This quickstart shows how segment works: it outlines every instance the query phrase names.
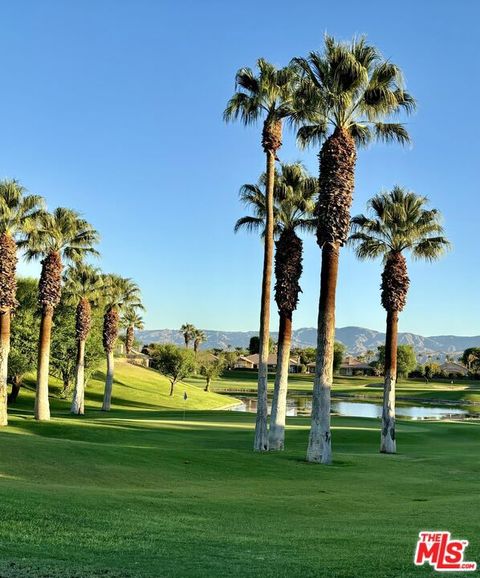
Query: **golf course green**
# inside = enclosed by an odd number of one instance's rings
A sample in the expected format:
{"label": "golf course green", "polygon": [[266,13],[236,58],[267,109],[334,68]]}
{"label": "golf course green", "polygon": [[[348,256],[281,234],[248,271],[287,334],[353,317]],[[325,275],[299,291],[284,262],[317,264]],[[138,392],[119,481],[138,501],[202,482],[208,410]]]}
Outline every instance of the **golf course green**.
{"label": "golf course green", "polygon": [[67,400],[52,398],[52,421],[41,423],[33,421],[33,392],[22,389],[17,405],[10,412],[10,425],[0,431],[0,577],[5,578],[47,578],[201,576],[403,577],[435,575],[430,566],[414,567],[413,555],[420,530],[449,530],[455,538],[470,540],[465,559],[480,562],[479,519],[480,510],[478,440],[480,421],[419,422],[402,420],[398,424],[398,455],[379,455],[379,420],[334,417],[333,422],[333,466],[310,465],[304,461],[309,425],[309,418],[288,418],[286,452],[262,454],[252,453],[254,415],[219,410],[236,401],[232,398],[202,391],[202,382],[178,385],[173,399],[168,396],[169,383],[156,372],[119,362],[116,367],[112,411],[101,413],[102,372],[88,385],[85,417],[71,417]]}

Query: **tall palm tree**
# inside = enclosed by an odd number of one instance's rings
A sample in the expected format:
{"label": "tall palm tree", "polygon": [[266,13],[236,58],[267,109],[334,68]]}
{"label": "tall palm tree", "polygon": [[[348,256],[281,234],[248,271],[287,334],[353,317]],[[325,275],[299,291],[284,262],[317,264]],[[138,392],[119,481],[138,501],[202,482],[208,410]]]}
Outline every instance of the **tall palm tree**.
{"label": "tall palm tree", "polygon": [[[309,177],[303,166],[299,163],[283,164],[275,178],[274,201],[274,230],[277,238],[275,256],[275,298],[279,313],[279,331],[277,357],[277,366],[272,404],[269,437],[269,450],[282,450],[284,446],[286,408],[292,332],[292,318],[298,302],[298,297],[301,290],[299,283],[302,271],[302,259],[303,243],[295,231],[300,230],[314,231],[315,222],[313,218],[314,198],[317,188],[317,179]],[[266,202],[264,190],[265,179],[262,175],[259,185],[243,185],[240,194],[242,202],[254,209],[254,215],[241,218],[236,222],[235,231],[245,228],[249,230],[261,230],[263,236],[265,230]]]}
{"label": "tall palm tree", "polygon": [[181,326],[180,331],[183,335],[185,344],[185,347],[188,348],[190,343],[192,340],[196,329],[194,325],[189,323],[186,323]]}
{"label": "tall palm tree", "polygon": [[409,284],[406,260],[403,253],[409,251],[414,259],[437,260],[450,244],[443,234],[439,212],[434,209],[426,209],[427,199],[397,186],[389,193],[382,193],[373,197],[369,202],[370,216],[360,215],[352,218],[352,232],[350,242],[355,245],[356,255],[361,259],[374,259],[382,256],[384,267],[381,286],[381,302],[387,312],[385,354],[385,370],[382,418],[381,453],[396,453],[395,408],[395,387],[397,375],[397,346],[398,316],[405,306]]}
{"label": "tall palm tree", "polygon": [[[135,328],[140,330],[144,328],[144,324],[143,319],[138,312],[138,308],[132,307],[128,307],[125,311],[122,316],[122,325],[126,328],[125,341],[125,346],[126,354],[129,355],[133,347],[135,336]],[[143,305],[141,308],[143,309]]]}
{"label": "tall palm tree", "polygon": [[49,361],[52,324],[54,311],[60,300],[61,294],[63,261],[78,262],[87,254],[99,255],[93,246],[99,242],[99,236],[96,230],[74,210],[60,207],[56,209],[51,213],[44,212],[38,217],[37,222],[28,232],[30,238],[25,245],[26,249],[25,254],[28,260],[41,258],[42,266],[39,287],[39,301],[41,308],[41,313],[35,406],[35,420],[50,420],[50,414],[48,393]]}
{"label": "tall palm tree", "polygon": [[204,331],[197,329],[196,328],[193,334],[193,347],[195,355],[197,355],[198,350],[201,344],[205,342],[206,341],[206,337]]}
{"label": "tall palm tree", "polygon": [[336,288],[340,247],[344,245],[348,237],[356,160],[356,149],[375,140],[404,143],[409,141],[408,133],[401,123],[386,122],[390,116],[403,111],[409,114],[415,107],[414,99],[403,89],[402,73],[397,65],[383,59],[376,48],[367,44],[364,38],[347,43],[338,42],[326,35],[323,53],[311,52],[307,58],[296,58],[293,62],[302,76],[297,95],[298,114],[306,119],[296,135],[300,146],[321,144],[319,159],[320,163],[319,196],[316,208],[317,224],[317,240],[322,252],[318,324],[316,369],[313,394],[311,424],[307,456],[308,461],[329,464],[331,460],[330,404],[333,369]]}
{"label": "tall palm tree", "polygon": [[76,329],[77,353],[75,377],[75,385],[71,407],[71,413],[78,415],[84,415],[84,403],[85,381],[84,373],[85,367],[85,353],[86,343],[91,327],[92,318],[91,305],[98,303],[102,296],[103,280],[99,270],[88,265],[79,263],[68,268],[64,276],[64,293],[66,297],[66,303],[76,306]]}
{"label": "tall palm tree", "polygon": [[224,112],[224,119],[228,121],[240,118],[244,125],[254,124],[263,117],[262,146],[266,156],[265,186],[266,192],[266,218],[262,285],[260,314],[258,392],[254,450],[259,451],[268,450],[268,431],[267,427],[268,407],[267,402],[271,283],[274,239],[273,207],[275,164],[277,153],[282,143],[282,124],[285,119],[290,120],[295,119],[294,99],[296,75],[292,67],[278,69],[264,59],[257,60],[258,75],[249,68],[241,68],[236,75],[236,92],[229,101]]}
{"label": "tall palm tree", "polygon": [[103,344],[107,360],[107,367],[104,396],[102,411],[109,411],[111,406],[111,402],[114,372],[114,349],[119,331],[119,317],[122,310],[132,307],[137,309],[142,307],[141,301],[140,290],[137,284],[131,278],[124,278],[117,275],[110,274],[104,276],[104,299],[105,309],[103,327]]}
{"label": "tall palm tree", "polygon": [[17,241],[25,234],[37,217],[43,206],[43,199],[37,195],[26,195],[26,189],[15,180],[0,180],[0,187],[0,426],[6,426],[8,422],[7,407],[7,392],[8,360],[10,349],[10,335],[11,315],[17,305],[16,294],[17,285],[16,278],[17,252]]}

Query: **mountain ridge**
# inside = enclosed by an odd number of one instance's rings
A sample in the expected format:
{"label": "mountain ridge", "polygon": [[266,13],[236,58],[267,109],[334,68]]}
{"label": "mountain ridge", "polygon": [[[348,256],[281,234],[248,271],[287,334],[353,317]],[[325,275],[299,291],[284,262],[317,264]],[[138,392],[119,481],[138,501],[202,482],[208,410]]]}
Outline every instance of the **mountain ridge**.
{"label": "mountain ridge", "polygon": [[[408,344],[413,346],[420,361],[424,361],[430,357],[444,360],[447,355],[457,357],[462,354],[464,350],[470,347],[480,347],[480,336],[466,336],[446,335],[424,336],[408,332],[400,332],[399,337],[399,344]],[[336,340],[342,342],[350,355],[360,355],[369,350],[375,351],[378,346],[383,344],[385,339],[385,333],[357,326],[348,326],[336,329]],[[239,347],[247,348],[251,337],[258,335],[258,331],[237,331],[203,330],[207,339],[202,345],[202,349],[217,348],[225,349]],[[150,343],[174,343],[180,345],[184,344],[183,334],[177,329],[159,329],[137,331],[137,337],[143,344]],[[316,328],[312,327],[294,330],[292,336],[292,347],[314,347],[316,343]],[[272,338],[277,340],[278,332],[271,332]]]}

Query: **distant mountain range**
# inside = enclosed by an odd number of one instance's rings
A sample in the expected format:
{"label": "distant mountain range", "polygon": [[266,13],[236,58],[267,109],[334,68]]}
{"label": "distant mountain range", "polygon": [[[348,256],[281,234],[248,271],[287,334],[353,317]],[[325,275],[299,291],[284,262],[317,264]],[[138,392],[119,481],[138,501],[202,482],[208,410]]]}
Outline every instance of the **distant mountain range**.
{"label": "distant mountain range", "polygon": [[[420,361],[424,361],[430,356],[443,360],[448,355],[455,357],[460,356],[467,347],[480,347],[480,336],[471,337],[447,335],[426,337],[410,333],[399,333],[399,343],[412,345],[415,350]],[[375,350],[380,345],[384,343],[385,337],[384,333],[360,327],[351,327],[336,328],[336,340],[342,342],[350,355],[359,355],[364,353],[368,350]],[[202,349],[215,348],[225,349],[239,347],[248,347],[251,336],[259,335],[257,331],[248,331],[244,332],[204,330],[207,340],[202,345]],[[158,330],[144,330],[137,333],[138,339],[143,343],[174,343],[180,345],[184,343],[183,337],[179,330],[165,329]],[[292,345],[296,347],[311,347],[316,345],[316,328],[302,328],[293,331]],[[278,333],[272,332],[273,339],[277,339]]]}

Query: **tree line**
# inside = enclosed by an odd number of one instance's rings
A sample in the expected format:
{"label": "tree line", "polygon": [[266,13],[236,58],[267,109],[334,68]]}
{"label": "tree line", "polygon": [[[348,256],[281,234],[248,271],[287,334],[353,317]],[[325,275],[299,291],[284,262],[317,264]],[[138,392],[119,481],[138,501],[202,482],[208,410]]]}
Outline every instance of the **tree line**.
{"label": "tree line", "polygon": [[[114,351],[121,323],[127,326],[127,350],[131,345],[131,336],[135,327],[142,326],[138,312],[143,309],[139,287],[132,279],[113,274],[105,274],[88,262],[88,258],[100,256],[96,248],[100,235],[78,212],[69,208],[60,207],[49,212],[42,196],[29,194],[17,180],[0,180],[0,427],[8,424],[8,382],[12,384],[11,401],[16,398],[26,368],[36,366],[36,381],[34,415],[36,420],[45,421],[50,419],[49,389],[49,377],[52,370],[66,383],[74,372],[74,390],[71,412],[80,415],[84,413],[84,400],[86,356],[90,355],[88,347],[94,343],[91,333],[93,321],[101,316],[101,341],[107,364],[104,396],[102,410],[109,411],[111,404],[114,364]],[[17,280],[17,265],[19,255],[27,261],[38,260],[41,264],[40,280]],[[29,339],[22,338],[22,332],[29,332]],[[72,338],[75,342],[74,351],[71,347]],[[31,344],[35,336],[36,348]]]}
{"label": "tree line", "polygon": [[[382,259],[381,302],[386,311],[385,375],[380,450],[384,453],[394,453],[396,449],[395,406],[395,386],[397,375],[397,337],[398,317],[405,305],[409,282],[405,253],[409,252],[414,259],[435,260],[449,247],[437,210],[428,208],[427,199],[399,186],[373,196],[368,205],[368,213],[351,219],[350,210],[353,197],[357,150],[374,142],[408,144],[410,138],[404,123],[391,120],[399,114],[410,115],[416,108],[415,98],[405,89],[402,70],[362,37],[341,43],[327,34],[322,51],[311,51],[307,57],[294,57],[288,65],[280,69],[260,57],[255,70],[247,67],[239,69],[235,77],[235,91],[224,111],[225,121],[239,120],[246,126],[262,121],[261,143],[266,159],[266,168],[256,184],[242,185],[239,197],[254,213],[238,220],[235,229],[259,230],[263,239],[264,249],[260,310],[258,394],[254,446],[255,451],[280,450],[284,447],[285,413],[293,312],[297,307],[302,269],[302,241],[295,231],[314,232],[321,252],[321,268],[317,331],[316,366],[307,461],[328,464],[332,462],[332,435],[330,421],[331,391],[333,376],[336,290],[340,251],[347,244],[352,244],[359,259]],[[318,146],[319,179],[312,178],[300,163],[277,163],[285,124],[294,127],[299,148]],[[275,298],[279,314],[279,339],[277,369],[269,430],[267,410],[267,390],[271,292],[274,252],[275,256]]]}

